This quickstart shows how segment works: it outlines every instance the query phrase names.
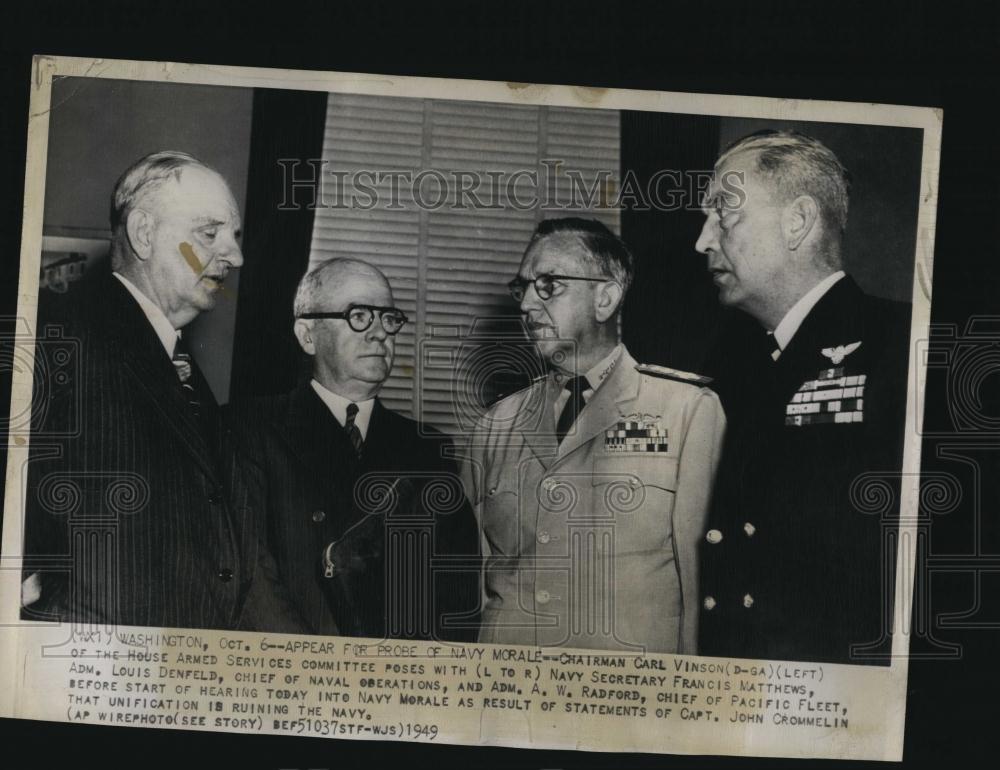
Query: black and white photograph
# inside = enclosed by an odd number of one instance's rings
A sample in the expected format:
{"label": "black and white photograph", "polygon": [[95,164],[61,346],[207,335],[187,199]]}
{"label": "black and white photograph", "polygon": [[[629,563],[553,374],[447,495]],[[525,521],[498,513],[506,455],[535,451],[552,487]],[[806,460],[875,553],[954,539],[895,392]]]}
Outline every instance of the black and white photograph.
{"label": "black and white photograph", "polygon": [[1,650],[19,664],[4,676],[3,716],[121,726],[600,751],[891,760],[901,757],[912,637],[927,638],[909,619],[919,611],[922,516],[945,507],[952,476],[920,476],[924,394],[940,354],[928,353],[942,112],[923,107],[638,91],[40,56],[34,62],[12,380],[0,591]]}

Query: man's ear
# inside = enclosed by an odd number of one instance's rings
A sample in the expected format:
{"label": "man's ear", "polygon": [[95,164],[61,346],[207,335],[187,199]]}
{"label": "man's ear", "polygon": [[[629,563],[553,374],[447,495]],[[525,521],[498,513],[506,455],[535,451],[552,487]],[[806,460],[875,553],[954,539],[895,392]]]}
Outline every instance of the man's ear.
{"label": "man's ear", "polygon": [[152,252],[152,244],[154,229],[154,223],[152,215],[143,209],[137,208],[130,211],[126,221],[126,229],[129,242],[133,252],[140,260],[147,260]]}
{"label": "man's ear", "polygon": [[603,323],[613,316],[623,300],[623,290],[620,284],[615,281],[607,281],[602,284],[595,294],[595,315],[596,319],[599,323]]}
{"label": "man's ear", "polygon": [[293,326],[294,333],[302,350],[309,355],[315,355],[316,350],[312,335],[311,324],[307,319],[296,319]]}
{"label": "man's ear", "polygon": [[782,215],[782,225],[783,233],[788,249],[792,251],[797,250],[817,225],[820,213],[818,204],[813,197],[806,195],[801,195],[786,206]]}

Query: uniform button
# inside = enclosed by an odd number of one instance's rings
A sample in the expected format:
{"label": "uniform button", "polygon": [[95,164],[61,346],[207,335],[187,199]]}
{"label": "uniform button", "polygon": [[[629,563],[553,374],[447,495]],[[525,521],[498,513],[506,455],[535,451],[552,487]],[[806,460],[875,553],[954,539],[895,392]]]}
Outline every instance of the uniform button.
{"label": "uniform button", "polygon": [[745,608],[749,608],[753,606],[754,601],[753,597],[748,593],[743,598],[743,604]]}
{"label": "uniform button", "polygon": [[223,501],[222,493],[217,490],[213,490],[208,496],[207,501],[212,505],[220,505]]}
{"label": "uniform button", "polygon": [[723,537],[721,531],[717,529],[710,529],[706,534],[706,540],[711,544],[716,544],[722,541]]}
{"label": "uniform button", "polygon": [[489,489],[488,493],[491,497],[495,495],[497,491],[497,487],[493,487]]}
{"label": "uniform button", "polygon": [[703,601],[703,605],[706,610],[712,610],[716,605],[716,600],[711,596],[706,596]]}
{"label": "uniform button", "polygon": [[551,600],[551,596],[547,590],[541,590],[536,593],[536,600],[538,604],[546,604]]}
{"label": "uniform button", "polygon": [[640,483],[640,482],[637,478],[633,477],[632,477],[630,481],[630,485],[633,487],[638,487]]}
{"label": "uniform button", "polygon": [[545,530],[538,532],[536,539],[539,543],[544,544],[549,543],[551,538],[549,533]]}
{"label": "uniform button", "polygon": [[744,524],[743,530],[748,537],[752,537],[756,531],[756,529],[754,525],[748,522]]}
{"label": "uniform button", "polygon": [[230,582],[233,577],[233,571],[228,568],[222,568],[217,572],[217,577],[223,582]]}
{"label": "uniform button", "polygon": [[544,480],[543,485],[544,489],[550,491],[556,485],[556,481],[550,477]]}
{"label": "uniform button", "polygon": [[322,522],[325,518],[325,512],[321,510],[316,510],[312,512],[311,517],[312,521],[317,523]]}

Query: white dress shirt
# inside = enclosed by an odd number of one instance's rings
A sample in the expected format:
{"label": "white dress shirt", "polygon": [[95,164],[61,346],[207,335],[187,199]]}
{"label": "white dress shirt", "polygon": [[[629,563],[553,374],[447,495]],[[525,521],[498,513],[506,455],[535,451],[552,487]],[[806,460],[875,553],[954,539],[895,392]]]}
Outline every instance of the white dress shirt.
{"label": "white dress shirt", "polygon": [[180,335],[179,331],[174,328],[161,309],[131,282],[118,272],[111,273],[119,280],[136,301],[146,317],[167,353],[168,357],[172,359],[176,343]]}
{"label": "white dress shirt", "polygon": [[[614,369],[622,352],[622,346],[619,342],[609,354],[585,373],[590,387],[583,392],[584,403],[588,402],[595,392]],[[565,385],[571,378],[558,372],[555,376],[555,381],[560,388],[554,404],[554,420],[557,424],[560,415],[571,394]]]}
{"label": "white dress shirt", "polygon": [[358,406],[358,411],[355,417],[355,424],[358,428],[363,439],[367,439],[367,433],[372,412],[375,401],[374,397],[364,401],[352,401],[327,389],[314,378],[310,385],[328,408],[337,421],[343,426],[346,424],[346,412],[349,404],[354,403]]}
{"label": "white dress shirt", "polygon": [[772,332],[779,349],[773,356],[776,361],[781,352],[786,348],[804,320],[822,297],[841,279],[845,277],[844,271],[840,270],[826,277],[796,302]]}

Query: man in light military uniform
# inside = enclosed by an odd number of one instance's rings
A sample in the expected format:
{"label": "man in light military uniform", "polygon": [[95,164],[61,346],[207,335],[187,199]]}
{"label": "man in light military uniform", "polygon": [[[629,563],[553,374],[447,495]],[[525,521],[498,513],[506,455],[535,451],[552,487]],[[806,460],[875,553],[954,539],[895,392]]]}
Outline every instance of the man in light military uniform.
{"label": "man in light military uniform", "polygon": [[[723,304],[743,311],[715,365],[710,365],[730,423],[709,521],[702,540],[703,601],[700,652],[707,655],[829,662],[889,662],[873,657],[890,650],[885,621],[891,614],[895,514],[898,506],[884,490],[898,483],[902,448],[910,306],[866,295],[843,270],[842,235],[847,220],[848,174],[832,151],[816,140],[798,133],[769,131],[745,137],[721,154],[705,207],[706,221],[696,248],[705,255]],[[885,494],[885,506],[874,505]]]}
{"label": "man in light military uniform", "polygon": [[634,272],[632,257],[622,241],[598,221],[570,218],[542,221],[530,241],[518,273],[508,286],[551,373],[494,405],[484,416],[472,438],[463,473],[484,534],[486,600],[479,642],[659,652],[694,652],[697,637],[698,593],[697,543],[702,533],[725,423],[719,400],[697,375],[637,364],[620,342],[620,311]]}

